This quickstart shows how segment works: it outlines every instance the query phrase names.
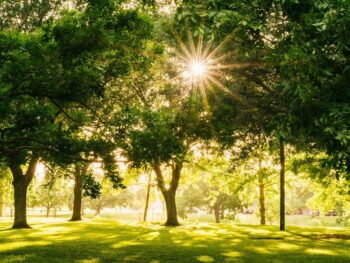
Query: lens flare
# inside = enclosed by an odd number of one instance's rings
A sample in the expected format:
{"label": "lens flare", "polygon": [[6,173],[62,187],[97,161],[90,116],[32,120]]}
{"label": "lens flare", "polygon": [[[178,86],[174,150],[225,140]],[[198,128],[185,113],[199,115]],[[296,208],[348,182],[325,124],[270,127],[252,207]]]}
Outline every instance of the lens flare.
{"label": "lens flare", "polygon": [[192,74],[195,77],[203,77],[203,75],[205,75],[207,70],[206,68],[206,64],[204,62],[200,61],[199,62],[195,62],[190,65],[191,76]]}
{"label": "lens flare", "polygon": [[188,44],[186,45],[177,32],[173,30],[173,34],[175,37],[179,48],[176,52],[178,62],[177,62],[180,73],[176,78],[181,78],[181,84],[185,83],[192,89],[199,90],[205,104],[208,105],[206,97],[206,90],[212,87],[216,87],[233,96],[237,99],[240,99],[239,96],[225,86],[221,81],[225,75],[224,70],[231,69],[239,69],[256,67],[258,63],[244,63],[224,64],[225,60],[231,56],[232,56],[233,52],[222,52],[224,45],[231,39],[234,34],[234,32],[227,36],[221,43],[214,47],[212,41],[209,41],[205,46],[203,42],[203,35],[199,34],[196,45],[192,33],[188,33]]}

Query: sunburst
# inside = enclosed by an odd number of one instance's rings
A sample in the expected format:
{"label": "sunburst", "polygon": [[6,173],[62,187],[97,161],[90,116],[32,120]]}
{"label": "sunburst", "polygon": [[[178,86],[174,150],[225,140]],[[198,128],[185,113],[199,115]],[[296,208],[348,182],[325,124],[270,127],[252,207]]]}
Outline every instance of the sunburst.
{"label": "sunburst", "polygon": [[177,78],[181,78],[183,83],[195,90],[199,90],[204,102],[207,107],[208,105],[206,91],[212,87],[216,87],[233,96],[237,99],[240,99],[238,95],[233,92],[222,83],[223,76],[225,76],[223,71],[226,69],[239,69],[257,66],[257,63],[243,63],[225,64],[225,60],[235,52],[223,52],[223,48],[227,42],[231,39],[234,34],[234,32],[229,35],[220,43],[214,48],[212,39],[205,46],[203,40],[203,35],[199,34],[196,45],[192,33],[188,33],[188,45],[186,45],[177,32],[173,31],[176,40],[179,47],[176,52],[178,60],[178,67],[179,73]]}

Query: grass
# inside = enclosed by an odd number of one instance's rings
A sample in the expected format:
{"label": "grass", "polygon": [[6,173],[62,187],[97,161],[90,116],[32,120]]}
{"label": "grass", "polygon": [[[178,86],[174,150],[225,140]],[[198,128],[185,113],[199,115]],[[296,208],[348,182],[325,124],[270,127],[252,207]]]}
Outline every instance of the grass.
{"label": "grass", "polygon": [[185,222],[183,226],[176,228],[163,227],[158,223],[138,223],[134,221],[120,221],[97,218],[81,222],[68,222],[66,218],[49,219],[37,217],[29,219],[33,229],[17,230],[10,230],[11,223],[9,218],[0,219],[0,263],[13,262],[47,262],[51,263],[58,262],[98,263],[103,262],[147,262],[151,263],[176,262],[282,262],[350,262],[350,228],[333,228],[289,227],[287,232],[279,232],[276,226],[266,226],[200,223],[196,224]]}

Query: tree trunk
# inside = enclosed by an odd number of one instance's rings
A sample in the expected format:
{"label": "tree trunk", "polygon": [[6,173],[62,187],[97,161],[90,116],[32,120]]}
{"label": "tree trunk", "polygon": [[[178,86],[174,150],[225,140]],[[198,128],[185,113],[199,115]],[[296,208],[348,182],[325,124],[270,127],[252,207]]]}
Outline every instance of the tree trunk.
{"label": "tree trunk", "polygon": [[215,217],[215,221],[216,223],[220,223],[221,222],[220,215],[220,205],[217,203],[215,203],[213,207]]}
{"label": "tree trunk", "polygon": [[152,173],[149,174],[149,179],[148,181],[146,197],[144,211],[143,220],[145,223],[147,219],[147,215],[149,206],[150,193],[151,185]]}
{"label": "tree trunk", "polygon": [[259,206],[260,220],[260,224],[262,225],[266,225],[266,216],[265,201],[264,184],[261,179],[259,183]]}
{"label": "tree trunk", "polygon": [[283,231],[285,230],[285,160],[284,143],[284,139],[282,138],[280,138],[280,230]]}
{"label": "tree trunk", "polygon": [[28,186],[25,181],[25,177],[23,175],[22,178],[18,180],[14,180],[13,182],[14,192],[14,221],[13,228],[30,228],[30,227],[27,223],[26,205],[27,191]]}
{"label": "tree trunk", "polygon": [[9,165],[13,176],[13,182],[12,182],[14,189],[14,220],[13,228],[30,228],[27,222],[26,204],[27,198],[27,190],[29,185],[33,178],[38,160],[34,158],[32,158],[29,163],[28,170],[24,175],[20,165]]}
{"label": "tree trunk", "polygon": [[177,215],[176,200],[176,192],[169,189],[170,190],[162,192],[163,196],[165,200],[167,215],[167,220],[165,224],[167,226],[178,226],[180,225],[178,221]]}
{"label": "tree trunk", "polygon": [[82,219],[81,215],[82,205],[82,198],[83,184],[83,180],[82,175],[79,171],[75,176],[74,195],[73,206],[73,210],[72,219],[71,217],[70,221],[81,221]]}
{"label": "tree trunk", "polygon": [[46,207],[46,217],[49,217],[50,209],[50,207]]}
{"label": "tree trunk", "polygon": [[180,225],[178,221],[177,215],[176,202],[176,191],[178,187],[181,172],[182,166],[182,164],[178,163],[172,165],[172,176],[170,184],[168,188],[167,188],[165,184],[163,175],[159,164],[158,164],[154,166],[154,170],[156,174],[157,182],[158,186],[162,193],[164,198],[166,207],[167,215],[167,220],[165,224],[167,226],[178,226]]}
{"label": "tree trunk", "polygon": [[224,207],[221,207],[220,214],[220,218],[222,221],[225,217],[225,211]]}
{"label": "tree trunk", "polygon": [[101,203],[98,203],[95,210],[95,216],[96,216],[100,215],[102,208],[102,207]]}
{"label": "tree trunk", "polygon": [[0,217],[3,217],[3,203],[1,197],[0,198]]}

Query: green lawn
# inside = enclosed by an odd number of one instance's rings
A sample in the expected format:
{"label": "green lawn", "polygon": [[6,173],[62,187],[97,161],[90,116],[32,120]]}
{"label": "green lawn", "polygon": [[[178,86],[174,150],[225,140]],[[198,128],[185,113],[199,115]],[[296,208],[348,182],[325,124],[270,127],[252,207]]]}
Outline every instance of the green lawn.
{"label": "green lawn", "polygon": [[291,227],[284,233],[278,231],[277,227],[273,226],[262,227],[249,225],[211,224],[199,223],[198,225],[189,223],[177,228],[167,228],[158,224],[129,222],[118,222],[114,220],[95,219],[78,223],[74,222],[68,222],[64,219],[29,218],[33,229],[21,230],[9,230],[11,223],[9,219],[0,219],[0,262],[50,262],[88,262],[92,263],[105,262],[237,262],[350,262],[350,228],[309,228]]}

